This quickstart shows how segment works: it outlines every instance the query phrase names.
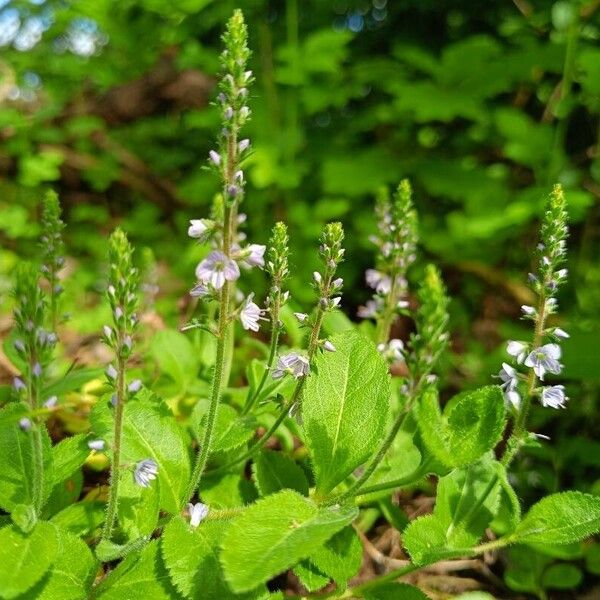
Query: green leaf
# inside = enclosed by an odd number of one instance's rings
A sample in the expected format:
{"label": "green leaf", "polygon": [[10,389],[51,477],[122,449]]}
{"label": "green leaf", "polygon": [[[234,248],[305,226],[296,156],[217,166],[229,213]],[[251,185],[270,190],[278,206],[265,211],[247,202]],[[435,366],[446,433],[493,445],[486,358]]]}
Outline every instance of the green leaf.
{"label": "green leaf", "polygon": [[[122,462],[132,464],[144,459],[151,458],[158,464],[158,476],[157,481],[159,488],[160,507],[170,513],[178,513],[190,476],[190,460],[187,441],[182,430],[179,426],[170,410],[154,395],[143,389],[136,397],[125,404],[124,413],[122,456]],[[97,437],[106,440],[108,444],[112,444],[113,436],[113,417],[108,402],[99,402],[91,413],[92,426]],[[123,476],[127,476],[126,470]]]}
{"label": "green leaf", "polygon": [[83,434],[79,434],[74,436],[64,438],[59,443],[52,447],[53,463],[53,482],[55,485],[70,477],[75,471],[81,467],[91,452],[87,444],[87,436]]}
{"label": "green leaf", "polygon": [[105,514],[105,503],[98,501],[81,501],[67,507],[52,517],[51,521],[62,529],[82,537],[90,535],[102,524]]}
{"label": "green leaf", "polygon": [[152,339],[150,346],[150,352],[157,363],[161,372],[167,375],[176,382],[183,392],[191,382],[196,378],[199,366],[192,344],[185,335],[175,330],[166,329],[157,332]]}
{"label": "green leaf", "polygon": [[221,558],[226,577],[232,589],[239,592],[250,590],[289,568],[309,555],[357,516],[358,510],[354,507],[330,508],[321,508],[308,499],[291,490],[285,490],[260,500],[251,506],[234,521],[225,533]]}
{"label": "green leaf", "polygon": [[413,441],[413,434],[409,432],[400,430],[390,448],[390,449],[373,474],[369,479],[369,484],[382,483],[397,480],[408,476],[417,471],[421,463],[421,453]]}
{"label": "green leaf", "polygon": [[417,407],[416,415],[422,437],[428,449],[444,464],[449,467],[462,466],[476,461],[498,443],[504,430],[505,412],[503,394],[498,386],[487,386],[474,391],[461,393],[450,400],[442,414],[439,407],[436,389],[431,387],[423,395]]}
{"label": "green leaf", "polygon": [[307,444],[312,456],[318,494],[325,495],[368,459],[375,449],[383,436],[389,408],[390,388],[387,364],[370,341],[356,332],[348,332],[334,336],[331,340],[338,351],[331,353],[323,353],[316,358],[315,371],[305,382],[302,404],[302,413]]}
{"label": "green leaf", "polygon": [[237,507],[251,503],[259,497],[253,482],[241,477],[239,473],[226,473],[221,475],[205,476],[202,481],[202,489],[201,493],[203,500],[213,508],[219,509]]}
{"label": "green leaf", "polygon": [[308,592],[314,592],[319,590],[326,586],[330,582],[330,578],[319,571],[315,565],[308,560],[303,560],[294,567],[293,572],[297,576],[301,583]]}
{"label": "green leaf", "polygon": [[128,540],[134,540],[140,537],[151,535],[158,523],[159,513],[160,486],[151,486],[145,489],[135,483],[130,473],[124,472],[120,481],[119,492],[118,521],[123,532]]}
{"label": "green leaf", "polygon": [[102,583],[98,590],[99,594],[95,597],[105,600],[122,600],[126,599],[137,600],[173,600],[179,596],[172,585],[167,571],[164,565],[159,549],[159,540],[154,540],[148,544],[140,554],[130,554]]}
{"label": "green leaf", "polygon": [[270,450],[264,450],[257,457],[254,462],[254,473],[257,486],[259,491],[262,496],[266,496],[277,492],[284,489],[292,489],[297,491],[304,496],[308,496],[309,486],[306,476],[301,467],[285,454]]}
{"label": "green leaf", "polygon": [[479,540],[498,510],[500,484],[503,468],[500,464],[488,457],[478,463],[457,469],[440,479],[438,486],[436,503],[433,514],[415,520],[408,526],[403,535],[404,544],[415,563],[421,564],[467,553]]}
{"label": "green leaf", "polygon": [[525,546],[516,546],[509,549],[508,554],[508,565],[504,573],[504,578],[507,585],[510,589],[521,592],[532,592],[538,594],[543,590],[541,582],[542,575],[544,570],[551,560],[547,557],[540,554]]}
{"label": "green leaf", "polygon": [[30,533],[24,534],[15,526],[6,527],[0,530],[0,597],[7,599],[12,599],[25,592],[40,580],[56,559],[58,548],[57,531],[55,526],[46,522],[39,522]]}
{"label": "green leaf", "polygon": [[81,539],[69,532],[58,529],[58,543],[55,561],[47,574],[25,594],[19,596],[17,600],[81,600],[87,597],[96,572],[97,564],[89,548]]}
{"label": "green leaf", "polygon": [[420,590],[416,587],[402,583],[387,583],[365,592],[364,595],[365,600],[429,600],[429,598]]}
{"label": "green leaf", "polygon": [[456,469],[439,480],[434,514],[446,530],[446,547],[451,548],[469,547],[476,544],[499,509],[500,489],[499,474],[503,471],[503,467],[497,462],[488,459],[468,466]]}
{"label": "green leaf", "polygon": [[[17,504],[33,505],[33,475],[35,471],[33,453],[33,431],[25,432],[16,423],[5,422],[0,425],[0,486],[0,507],[8,512],[12,511]],[[51,443],[44,425],[42,439],[44,462],[44,479],[43,500],[47,500],[52,488],[52,464]],[[13,411],[20,412],[19,404],[12,404],[0,412],[4,416],[9,416]]]}
{"label": "green leaf", "polygon": [[545,497],[531,508],[517,528],[512,536],[515,541],[526,542],[565,544],[577,541],[590,536],[600,531],[600,497],[575,491],[567,491]]}
{"label": "green leaf", "polygon": [[257,594],[251,593],[240,595],[233,593],[225,581],[219,559],[220,550],[219,545],[229,524],[221,520],[207,520],[194,529],[185,520],[178,516],[172,519],[165,529],[161,539],[161,550],[164,562],[174,585],[182,595],[192,600],[198,598],[205,600],[220,600],[226,598],[255,598]]}
{"label": "green leaf", "polygon": [[[213,442],[211,448],[213,453],[224,452],[238,448],[245,444],[254,436],[256,428],[256,418],[252,415],[248,415],[240,416],[232,406],[222,404],[219,408],[213,436]],[[204,424],[205,419],[208,413],[209,404],[209,400],[201,400],[195,405],[192,415],[192,421],[196,437],[199,441],[203,440]]]}
{"label": "green leaf", "polygon": [[20,504],[15,506],[11,514],[12,521],[25,533],[28,533],[34,528],[38,521],[35,509],[32,505],[22,505]]}
{"label": "green leaf", "polygon": [[81,389],[83,385],[93,380],[102,376],[104,370],[101,368],[93,368],[89,368],[73,369],[61,377],[56,381],[44,388],[44,397],[50,397],[55,395],[60,397],[70,392],[76,391]]}
{"label": "green leaf", "polygon": [[309,560],[317,567],[319,571],[325,574],[335,581],[339,585],[345,585],[348,580],[357,574],[360,568],[362,561],[363,549],[359,537],[351,526],[347,526],[337,533],[320,548],[309,556]]}
{"label": "green leaf", "polygon": [[581,583],[583,578],[583,573],[576,565],[562,563],[549,566],[544,572],[542,578],[542,584],[544,588],[557,589],[570,589],[578,587]]}

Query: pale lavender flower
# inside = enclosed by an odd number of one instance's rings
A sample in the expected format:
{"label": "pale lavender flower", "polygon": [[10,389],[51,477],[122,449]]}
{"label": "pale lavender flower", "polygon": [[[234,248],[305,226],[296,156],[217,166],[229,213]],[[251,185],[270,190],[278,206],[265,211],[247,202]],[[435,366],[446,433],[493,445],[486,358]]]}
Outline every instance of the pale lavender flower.
{"label": "pale lavender flower", "polygon": [[107,367],[106,372],[106,374],[108,378],[112,380],[116,380],[118,375],[116,368],[111,364]]}
{"label": "pale lavender flower", "polygon": [[16,339],[14,343],[14,348],[15,346],[16,350],[22,353],[24,353],[26,349],[23,341],[19,339]]}
{"label": "pale lavender flower", "polygon": [[58,399],[56,395],[54,395],[47,399],[43,404],[44,407],[50,409],[54,408],[57,405]]}
{"label": "pale lavender flower", "polygon": [[559,362],[561,355],[561,350],[559,344],[546,344],[534,350],[527,356],[524,364],[528,367],[533,368],[536,375],[543,381],[546,372],[557,374],[561,373],[562,366]]}
{"label": "pale lavender flower", "polygon": [[105,448],[105,441],[101,439],[94,439],[96,440],[91,440],[87,442],[88,447],[90,450],[99,451],[103,451]]}
{"label": "pale lavender flower", "polygon": [[239,152],[243,152],[250,147],[250,140],[246,138],[247,139],[242,139],[238,144],[238,148]]}
{"label": "pale lavender flower", "polygon": [[243,262],[251,267],[257,266],[258,267],[263,268],[265,263],[264,258],[264,254],[266,249],[265,245],[254,244],[250,244],[244,251],[244,255]]}
{"label": "pale lavender flower", "polygon": [[208,219],[197,219],[193,220],[190,220],[190,225],[188,229],[188,236],[197,239],[201,242],[205,242],[208,238],[214,227],[214,222]]}
{"label": "pale lavender flower", "polygon": [[240,275],[240,271],[237,263],[218,250],[214,250],[196,267],[196,276],[201,282],[210,284],[216,289],[221,289],[226,281],[233,281],[238,279]]}
{"label": "pale lavender flower", "polygon": [[308,374],[310,370],[310,365],[307,358],[297,353],[293,352],[286,355],[279,357],[276,367],[272,374],[273,379],[279,379],[283,377],[288,373],[297,379]]}
{"label": "pale lavender flower", "polygon": [[379,294],[386,294],[390,292],[392,282],[390,277],[374,269],[366,269],[365,275],[366,283]]}
{"label": "pale lavender flower", "polygon": [[32,427],[32,423],[30,419],[26,417],[22,417],[19,421],[19,426],[22,430],[26,432],[30,431]]}
{"label": "pale lavender flower", "polygon": [[316,283],[319,284],[322,282],[322,277],[320,273],[316,271],[314,272],[313,273],[313,278]]}
{"label": "pale lavender flower", "polygon": [[104,325],[103,328],[103,332],[106,338],[109,339],[112,337],[113,333],[113,332],[112,328],[107,325]]}
{"label": "pale lavender flower", "polygon": [[158,464],[152,459],[144,459],[136,464],[133,476],[136,483],[140,486],[146,488],[150,486],[152,480],[156,479],[158,472]]}
{"label": "pale lavender flower", "polygon": [[378,303],[374,300],[368,300],[365,305],[358,308],[357,315],[361,318],[372,318],[376,316],[378,312],[379,308]]}
{"label": "pale lavender flower", "polygon": [[206,518],[209,512],[209,507],[202,503],[195,503],[197,504],[188,503],[187,507],[190,518],[190,525],[195,528]]}
{"label": "pale lavender flower", "polygon": [[563,339],[568,339],[570,336],[567,332],[560,328],[554,328],[552,332],[556,337]]}
{"label": "pale lavender flower", "polygon": [[392,339],[387,343],[381,343],[377,346],[377,350],[382,354],[384,358],[391,362],[401,361],[404,360],[404,344],[402,340],[396,339]]}
{"label": "pale lavender flower", "polygon": [[18,392],[27,389],[25,384],[22,379],[18,377],[14,377],[13,381],[13,385],[14,389]]}
{"label": "pale lavender flower", "polygon": [[259,331],[259,321],[263,312],[257,304],[252,301],[253,294],[250,294],[247,298],[239,314],[242,325],[245,330]]}
{"label": "pale lavender flower", "polygon": [[190,296],[194,297],[198,297],[200,298],[208,296],[211,292],[210,287],[203,282],[198,282],[190,291]]}
{"label": "pale lavender flower", "polygon": [[518,382],[518,372],[511,366],[503,361],[502,368],[498,375],[502,382],[500,386],[504,393],[505,399],[517,409],[519,408],[521,399],[520,395],[517,390]]}
{"label": "pale lavender flower", "polygon": [[568,399],[564,392],[564,386],[560,385],[543,387],[541,398],[541,402],[544,407],[550,407],[556,409],[561,408],[565,408],[565,403]]}
{"label": "pale lavender flower", "polygon": [[33,376],[38,378],[41,377],[42,373],[42,367],[40,363],[36,362],[33,367],[32,372]]}
{"label": "pale lavender flower", "polygon": [[323,349],[329,352],[335,352],[336,350],[335,346],[329,340],[325,340],[322,345]]}
{"label": "pale lavender flower", "polygon": [[142,387],[142,381],[139,379],[134,379],[128,386],[128,391],[131,393],[137,393]]}
{"label": "pale lavender flower", "polygon": [[518,364],[522,364],[527,355],[527,349],[528,347],[526,343],[518,341],[509,341],[507,347],[507,353],[515,358]]}
{"label": "pale lavender flower", "polygon": [[221,161],[221,157],[219,153],[214,150],[210,150],[209,153],[209,158],[212,163],[216,166],[220,165]]}
{"label": "pale lavender flower", "polygon": [[537,312],[535,308],[531,306],[527,305],[521,305],[521,310],[525,316],[534,316]]}

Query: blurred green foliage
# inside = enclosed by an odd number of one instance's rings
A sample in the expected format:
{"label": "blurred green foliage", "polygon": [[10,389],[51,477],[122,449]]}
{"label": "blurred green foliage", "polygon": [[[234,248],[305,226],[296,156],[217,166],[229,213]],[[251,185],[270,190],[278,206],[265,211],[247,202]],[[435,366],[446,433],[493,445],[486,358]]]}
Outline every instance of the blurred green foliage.
{"label": "blurred green foliage", "polygon": [[255,86],[249,132],[254,150],[248,161],[249,239],[264,244],[275,218],[289,223],[293,249],[293,297],[300,307],[311,297],[308,281],[316,263],[315,242],[323,223],[336,218],[345,223],[349,260],[343,265],[348,313],[367,298],[361,275],[373,260],[368,236],[374,229],[373,198],[378,188],[408,176],[412,180],[426,254],[441,263],[451,292],[455,359],[446,371],[448,388],[488,382],[504,356],[503,339],[522,337],[527,330],[518,324],[519,305],[528,300],[524,281],[543,199],[555,180],[564,184],[571,214],[570,285],[561,298],[571,340],[565,345],[566,381],[572,401],[565,414],[539,410],[534,415],[540,431],[553,434],[553,445],[530,450],[536,469],[523,460],[521,489],[526,500],[539,496],[536,485],[547,491],[566,486],[600,491],[597,411],[600,370],[598,347],[600,304],[600,124],[600,9],[592,0],[493,0],[480,7],[463,0],[303,0],[171,0],[79,0],[0,0],[0,289],[2,309],[7,309],[8,275],[20,258],[37,255],[35,217],[44,187],[58,190],[66,213],[68,250],[80,265],[67,281],[67,299],[90,309],[70,325],[82,333],[97,331],[104,315],[93,311],[104,272],[107,233],[119,222],[137,245],[151,247],[160,265],[158,306],[172,324],[177,322],[177,299],[191,285],[199,251],[185,236],[188,219],[205,217],[219,182],[203,169],[219,118],[211,103],[222,25],[237,4],[244,10],[250,29]]}

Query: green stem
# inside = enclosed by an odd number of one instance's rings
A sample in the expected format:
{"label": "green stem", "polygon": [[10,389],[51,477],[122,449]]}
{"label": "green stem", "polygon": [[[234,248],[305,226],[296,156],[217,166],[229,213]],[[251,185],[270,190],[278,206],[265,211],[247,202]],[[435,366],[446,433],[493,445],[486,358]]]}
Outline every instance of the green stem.
{"label": "green stem", "polygon": [[250,397],[242,411],[242,415],[245,415],[249,413],[258,399],[265,385],[274,363],[275,358],[278,345],[280,331],[279,320],[279,307],[278,302],[273,308],[271,315],[271,320],[272,324],[271,333],[270,348],[265,370],[257,388]]}
{"label": "green stem", "polygon": [[396,308],[398,304],[398,300],[396,297],[396,289],[399,276],[393,276],[390,291],[387,297],[382,317],[378,324],[377,344],[383,344],[388,342],[390,335],[391,328],[396,312]]}
{"label": "green stem", "polygon": [[[532,369],[529,375],[527,388],[527,393],[523,399],[523,403],[519,410],[513,430],[507,443],[505,452],[501,460],[502,464],[506,467],[508,467],[518,452],[522,444],[526,431],[526,424],[537,380],[535,371]],[[539,298],[538,309],[538,316],[536,323],[533,341],[533,348],[534,350],[540,346],[543,338],[546,316],[545,312],[546,302],[546,296],[544,291],[542,291]]]}
{"label": "green stem", "polygon": [[[225,472],[231,468],[248,460],[264,447],[269,440],[275,433],[290,411],[295,408],[300,399],[302,390],[306,377],[302,377],[298,381],[291,397],[283,406],[277,418],[270,428],[241,455],[229,462],[208,472],[212,475]],[[312,330],[308,347],[308,359],[311,364],[317,349],[320,331],[323,322],[324,314],[324,309],[319,305]],[[326,290],[329,290],[333,273],[328,273],[326,280]]]}
{"label": "green stem", "polygon": [[113,450],[110,473],[109,494],[106,510],[106,516],[101,538],[103,540],[110,541],[114,528],[117,515],[119,486],[121,465],[121,454],[124,404],[125,398],[125,360],[119,357],[117,367],[116,403],[115,410]]}
{"label": "green stem", "polygon": [[[36,514],[40,515],[43,504],[44,472],[43,443],[42,437],[43,433],[43,421],[40,419],[36,419],[32,433],[32,444],[34,468],[33,478],[32,495],[33,504]],[[39,407],[39,386],[37,382],[34,386],[30,384],[31,400],[30,405],[36,409]]]}

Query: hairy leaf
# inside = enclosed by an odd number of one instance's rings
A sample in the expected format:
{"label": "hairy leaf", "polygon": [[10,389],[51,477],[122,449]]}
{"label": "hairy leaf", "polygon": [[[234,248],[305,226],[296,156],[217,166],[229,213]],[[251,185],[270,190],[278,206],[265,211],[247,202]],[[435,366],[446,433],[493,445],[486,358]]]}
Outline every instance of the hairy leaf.
{"label": "hairy leaf", "polygon": [[58,484],[71,476],[75,471],[81,467],[90,453],[89,446],[88,448],[85,434],[79,434],[74,436],[65,438],[52,447],[53,463],[53,483]]}
{"label": "hairy leaf", "polygon": [[103,600],[122,600],[126,599],[137,600],[172,600],[179,597],[171,582],[159,551],[159,540],[153,540],[138,554],[131,554],[124,560],[118,566],[101,584],[97,598]]}
{"label": "hairy leaf", "polygon": [[[222,404],[219,409],[213,435],[213,442],[211,448],[212,453],[220,452],[224,452],[238,448],[245,444],[254,436],[256,428],[256,418],[252,415],[248,415],[240,416],[234,408],[226,404]],[[201,400],[195,405],[192,415],[192,421],[194,429],[194,433],[199,441],[203,441],[203,434],[205,426],[204,422],[208,412],[209,404],[209,400]]]}
{"label": "hairy leaf", "polygon": [[31,532],[24,534],[15,526],[11,526],[0,529],[0,597],[8,599],[15,598],[29,589],[40,580],[56,559],[58,547],[57,530],[55,526],[46,522],[39,522]]}
{"label": "hairy leaf", "polygon": [[[158,464],[158,480],[151,485],[159,485],[160,507],[169,513],[178,513],[190,476],[190,459],[185,436],[169,409],[152,394],[144,390],[124,405],[124,417],[122,453],[122,462],[133,464],[141,460],[151,458]],[[106,440],[108,444],[112,444],[113,436],[113,418],[108,403],[102,402],[96,405],[91,416],[92,426],[97,437]]]}
{"label": "hairy leaf", "polygon": [[305,496],[308,496],[309,485],[305,474],[301,467],[290,458],[281,452],[277,452],[269,450],[265,450],[257,456],[254,462],[254,472],[257,486],[261,495],[266,496],[284,489],[293,489]]}
{"label": "hairy leaf", "polygon": [[293,571],[307,591],[312,592],[318,591],[324,587],[330,582],[330,578],[324,574],[312,563],[306,559],[299,563],[294,567]]}
{"label": "hairy leaf", "polygon": [[82,537],[89,535],[95,531],[103,522],[105,514],[105,503],[98,501],[81,501],[67,507],[52,517],[51,521],[62,529]]}
{"label": "hairy leaf", "polygon": [[219,600],[226,598],[252,599],[257,597],[257,593],[252,592],[239,595],[233,593],[224,578],[219,560],[220,549],[219,545],[228,526],[227,522],[222,520],[204,521],[200,526],[193,528],[180,517],[175,517],[165,528],[161,541],[161,550],[164,562],[174,585],[182,595],[193,600],[200,597],[206,600]]}
{"label": "hairy leaf", "polygon": [[17,600],[82,600],[87,598],[97,568],[97,564],[89,548],[81,539],[69,532],[58,529],[58,544],[55,561],[44,577],[26,593],[19,596]]}
{"label": "hairy leaf", "polygon": [[332,340],[337,352],[321,354],[316,360],[316,371],[306,380],[302,403],[302,412],[307,445],[311,453],[315,475],[317,492],[324,496],[368,459],[378,445],[384,432],[389,407],[390,389],[387,365],[372,343],[356,332],[346,332],[334,336]]}
{"label": "hairy leaf", "polygon": [[459,394],[450,400],[442,414],[439,407],[437,392],[434,388],[429,388],[421,398],[416,411],[416,415],[422,437],[428,449],[444,464],[449,467],[463,466],[476,461],[498,443],[504,430],[505,412],[503,394],[498,386],[488,386],[472,391]]}
{"label": "hairy leaf", "polygon": [[196,377],[199,366],[197,356],[191,343],[185,335],[175,330],[166,329],[157,332],[152,339],[150,346],[150,352],[158,364],[160,371],[175,381],[183,392]]}
{"label": "hairy leaf", "polygon": [[337,533],[315,552],[310,555],[309,560],[323,573],[327,575],[339,585],[345,585],[348,580],[356,575],[361,566],[363,550],[359,537],[351,526],[347,526]]}
{"label": "hairy leaf", "polygon": [[592,535],[600,531],[600,497],[575,491],[569,491],[551,495],[544,498],[532,507],[515,530],[513,537],[517,542],[528,542],[562,544],[566,544],[577,541]]}
{"label": "hairy leaf", "polygon": [[[33,453],[33,431],[25,432],[15,422],[3,422],[0,426],[0,496],[0,508],[10,512],[18,504],[33,505],[33,478],[35,471]],[[52,489],[52,464],[51,443],[45,427],[43,426],[43,432],[42,439],[44,463],[44,477],[43,500],[47,499]],[[13,404],[2,410],[0,414],[6,415],[20,411],[19,404]]]}
{"label": "hairy leaf", "polygon": [[285,490],[259,500],[234,521],[225,533],[221,558],[227,580],[234,591],[248,591],[307,557],[321,545],[356,517],[357,511],[355,507],[332,508],[321,508],[308,499],[291,490]]}

